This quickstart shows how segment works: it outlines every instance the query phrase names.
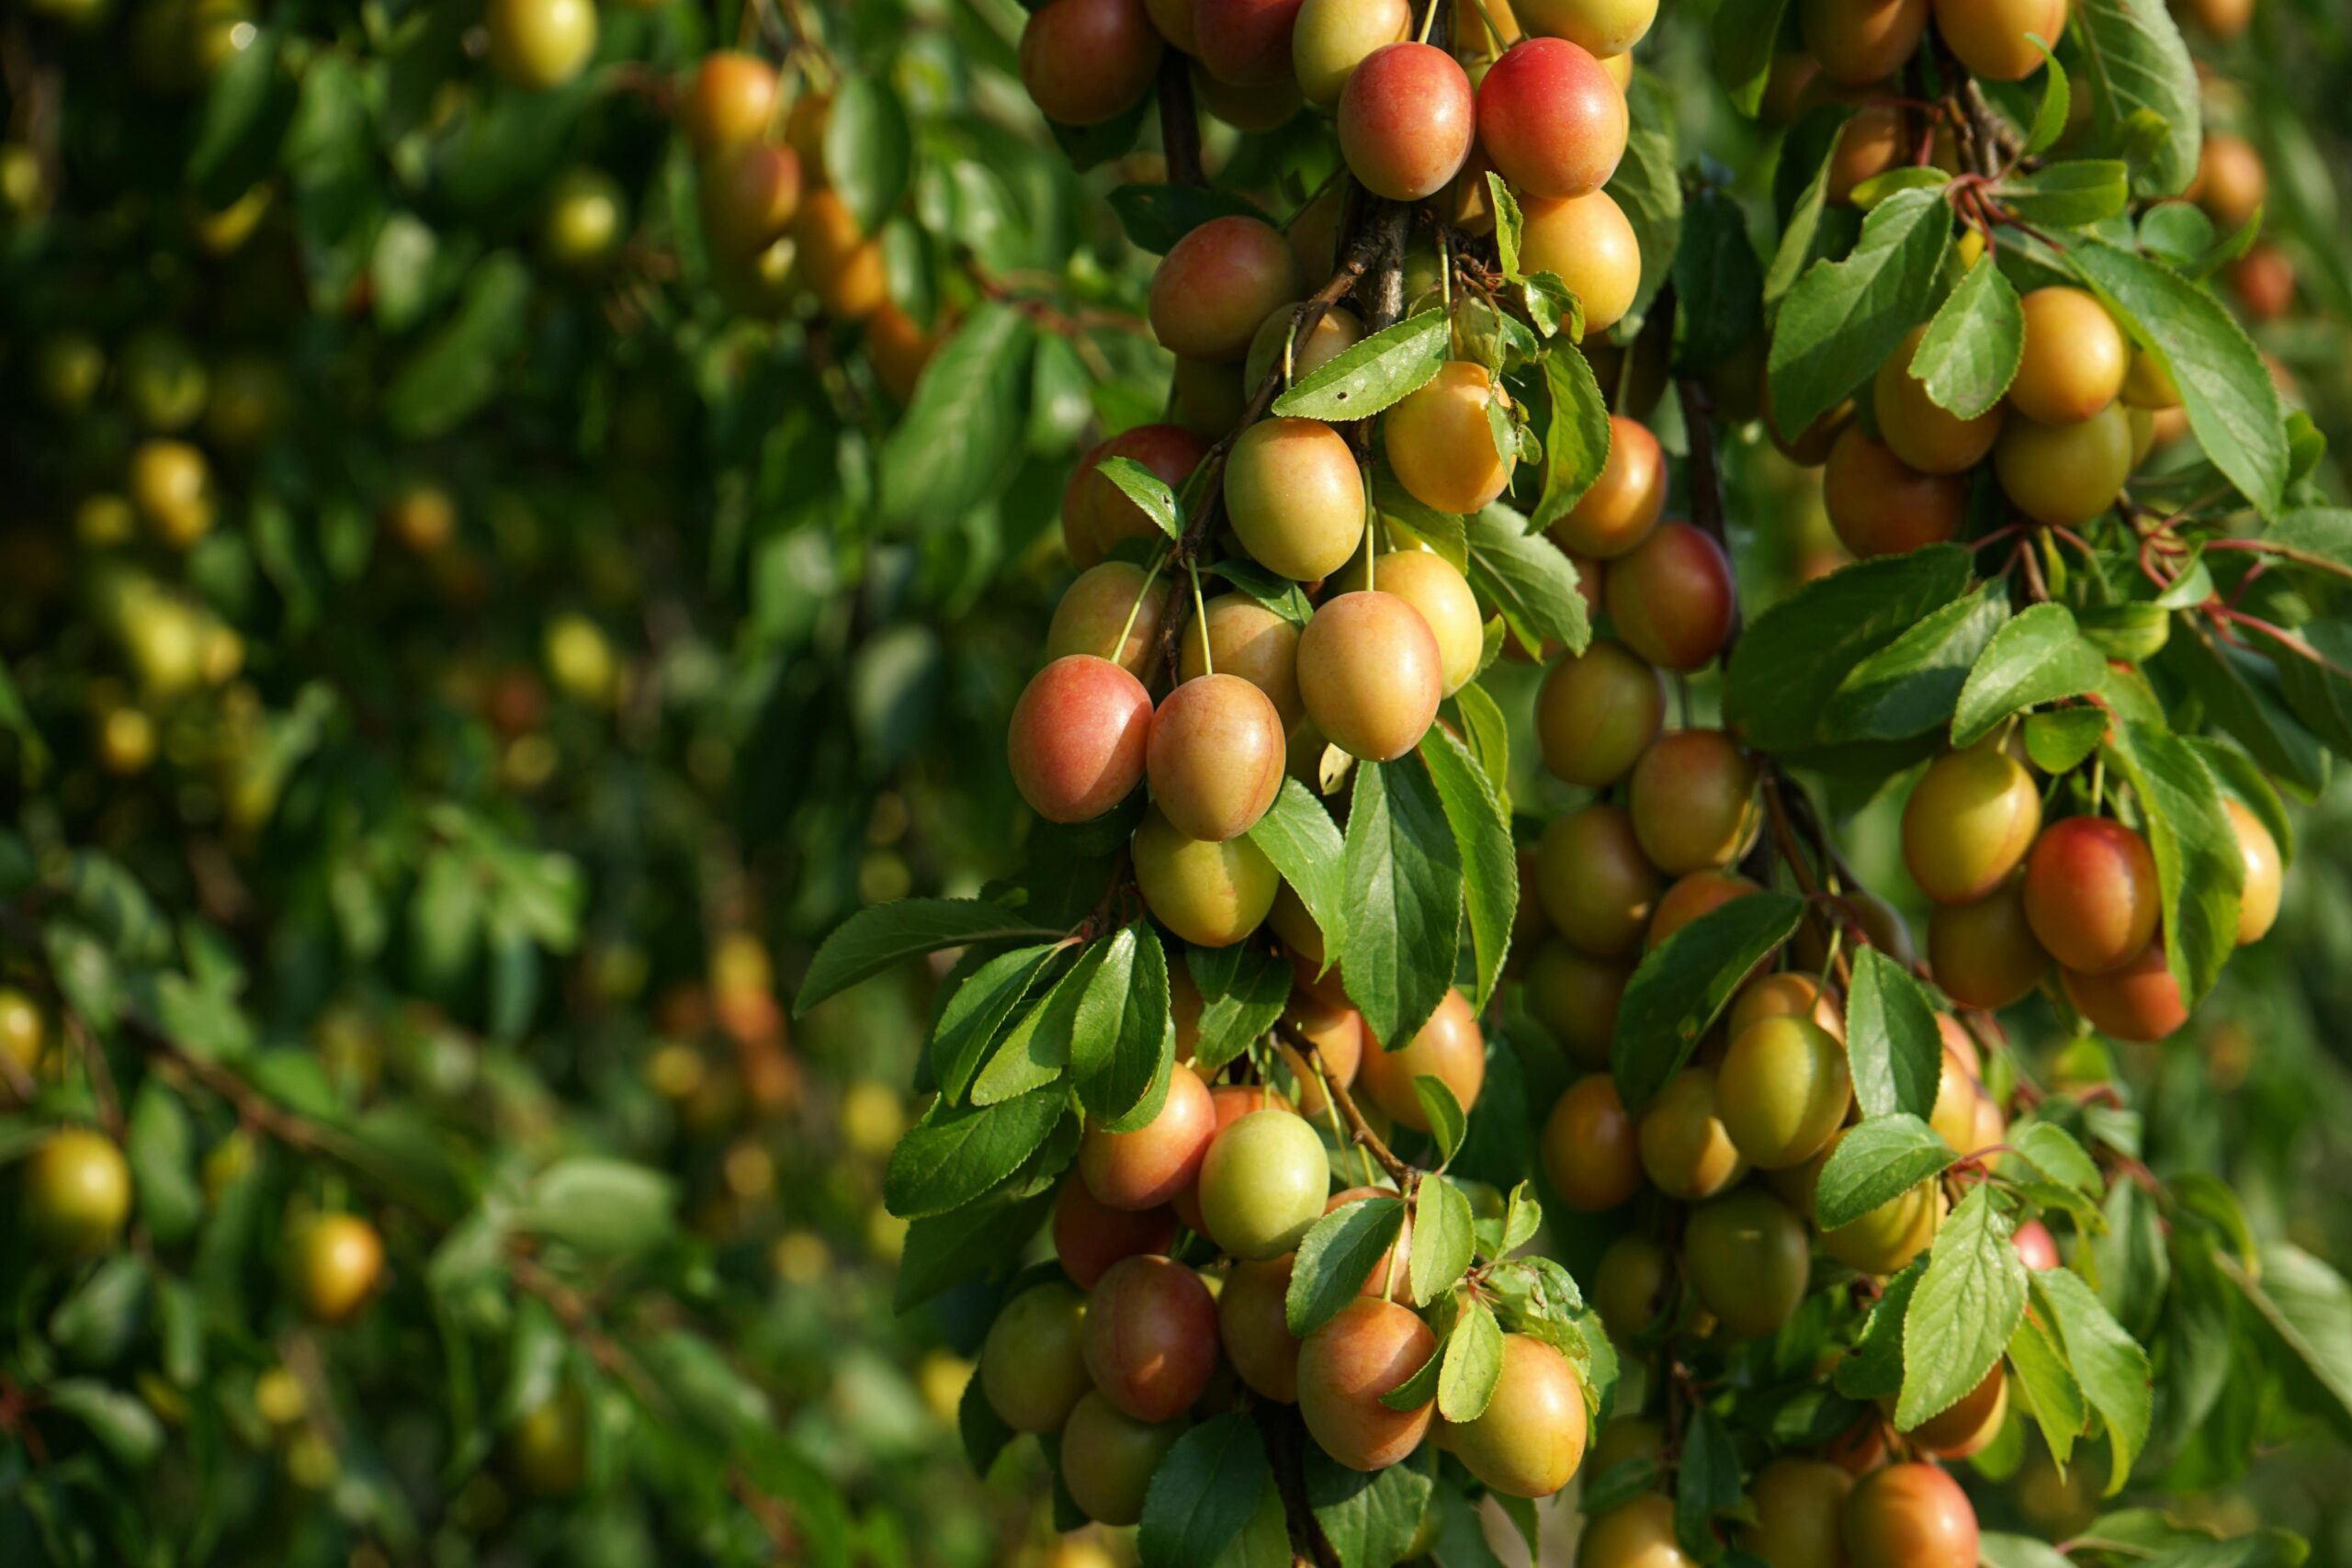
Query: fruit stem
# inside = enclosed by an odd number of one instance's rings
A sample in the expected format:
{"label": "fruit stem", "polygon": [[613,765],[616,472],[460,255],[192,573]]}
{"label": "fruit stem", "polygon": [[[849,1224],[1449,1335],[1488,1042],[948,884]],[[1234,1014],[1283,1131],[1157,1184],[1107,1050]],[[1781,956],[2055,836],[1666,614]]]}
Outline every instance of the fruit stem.
{"label": "fruit stem", "polygon": [[1188,558],[1186,565],[1203,654],[1204,675],[1215,675],[1212,650],[1197,564]]}
{"label": "fruit stem", "polygon": [[[1346,1087],[1326,1075],[1322,1076],[1330,1101],[1340,1109],[1357,1145],[1367,1150],[1402,1191],[1416,1174],[1415,1168],[1399,1158],[1371,1128]],[[1320,1070],[1320,1054],[1315,1043],[1295,1024],[1282,1019],[1275,1027],[1281,1037]]]}
{"label": "fruit stem", "polygon": [[1201,135],[1190,73],[1190,58],[1172,47],[1163,51],[1159,74],[1159,115],[1170,183],[1200,186],[1207,184],[1202,160]]}
{"label": "fruit stem", "polygon": [[1114,662],[1124,663],[1123,656],[1127,640],[1138,617],[1141,605],[1148,596],[1156,578],[1171,557],[1172,549],[1163,548],[1156,553],[1132,604],[1127,616],[1107,656]]}

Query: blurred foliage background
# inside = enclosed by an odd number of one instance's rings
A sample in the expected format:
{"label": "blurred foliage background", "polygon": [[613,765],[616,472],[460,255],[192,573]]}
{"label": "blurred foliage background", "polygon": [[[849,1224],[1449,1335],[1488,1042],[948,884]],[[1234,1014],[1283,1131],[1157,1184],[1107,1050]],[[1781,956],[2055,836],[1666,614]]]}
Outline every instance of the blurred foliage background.
{"label": "blurred foliage background", "polygon": [[[897,974],[790,1021],[784,1002],[816,941],[852,908],[915,892],[970,893],[1013,863],[1024,818],[1001,761],[1003,726],[1069,571],[1054,523],[1075,454],[1163,408],[1167,367],[1140,321],[1150,258],[1127,240],[1107,192],[1157,176],[1154,135],[1079,174],[1019,90],[1015,0],[612,4],[594,12],[593,55],[551,87],[527,63],[584,8],[570,0],[8,0],[0,6],[0,983],[30,1010],[6,1013],[8,1183],[49,1125],[92,1121],[125,1144],[137,1197],[126,1239],[94,1260],[30,1248],[14,1195],[0,1244],[0,1562],[255,1562],[800,1561],[973,1564],[1049,1560],[1041,1461],[1024,1449],[982,1481],[964,1461],[954,1411],[994,1301],[975,1285],[899,1317],[880,1164],[905,1123],[935,976]],[[2352,1252],[2352,789],[2309,802],[2284,918],[2177,1043],[2121,1062],[2158,1169],[2222,1175],[2265,1222],[2343,1268]],[[2241,36],[2200,0],[2189,20],[2215,119],[2254,141],[2271,173],[2267,235],[2291,266],[2291,299],[2250,324],[2339,453],[2352,450],[2352,272],[2342,210],[2352,152],[2352,17],[2330,0],[2262,0]],[[748,256],[711,245],[698,159],[672,118],[701,57],[729,45],[780,68],[775,118],[802,168],[801,218]],[[2352,1562],[2345,1450],[2289,1450],[2240,1475],[2174,1432],[2177,1499],[2194,1516],[2310,1530],[2318,1562]],[[1731,453],[1732,526],[1751,604],[1834,560],[1816,487],[1749,428]],[[1732,167],[1764,233],[1772,150],[1713,85],[1702,3],[1671,10],[1643,58],[1678,106],[1683,152]],[[366,1217],[388,1255],[371,1300],[340,1325],[303,1311],[308,1227],[336,1210]],[[1323,138],[1209,130],[1211,173],[1302,199],[1329,173]],[[2029,1463],[2005,1495],[2017,1520],[2060,1537],[2097,1499]],[[1883,802],[1851,834],[1867,881],[1900,882]],[[1065,1568],[1128,1555],[1091,1535],[1051,1548]]]}

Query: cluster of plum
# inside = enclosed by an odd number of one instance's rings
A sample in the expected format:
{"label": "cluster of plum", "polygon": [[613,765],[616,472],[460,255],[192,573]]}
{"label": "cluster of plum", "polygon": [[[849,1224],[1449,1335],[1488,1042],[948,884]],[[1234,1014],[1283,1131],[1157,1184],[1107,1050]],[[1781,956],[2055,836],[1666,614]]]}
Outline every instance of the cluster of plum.
{"label": "cluster of plum", "polygon": [[[1962,1004],[1992,1010],[2020,999],[2042,983],[2054,963],[2065,997],[2099,1031],[2118,1038],[2149,1043],[2167,1037],[2186,1021],[2187,1011],[2165,954],[2156,862],[2143,835],[2098,814],[2070,816],[2044,826],[2041,789],[2027,763],[1995,742],[1987,742],[1939,758],[1913,791],[1903,818],[1903,851],[1913,879],[1937,905],[1928,925],[1929,961],[1940,987]],[[2243,875],[2236,939],[2242,946],[2266,935],[2278,915],[2283,881],[2279,850],[2268,829],[2233,796],[2222,802],[2236,839]]]}

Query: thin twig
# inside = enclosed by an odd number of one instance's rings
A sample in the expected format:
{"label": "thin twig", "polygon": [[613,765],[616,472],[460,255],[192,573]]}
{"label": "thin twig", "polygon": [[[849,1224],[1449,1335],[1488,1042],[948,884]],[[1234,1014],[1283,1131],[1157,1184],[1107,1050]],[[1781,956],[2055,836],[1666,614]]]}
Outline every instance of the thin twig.
{"label": "thin twig", "polygon": [[[1322,1075],[1332,1102],[1338,1106],[1356,1143],[1368,1150],[1402,1191],[1418,1174],[1415,1168],[1396,1156],[1370,1126],[1345,1085],[1329,1072]],[[1320,1055],[1315,1042],[1296,1025],[1285,1019],[1277,1022],[1277,1033],[1312,1065],[1320,1063]]]}

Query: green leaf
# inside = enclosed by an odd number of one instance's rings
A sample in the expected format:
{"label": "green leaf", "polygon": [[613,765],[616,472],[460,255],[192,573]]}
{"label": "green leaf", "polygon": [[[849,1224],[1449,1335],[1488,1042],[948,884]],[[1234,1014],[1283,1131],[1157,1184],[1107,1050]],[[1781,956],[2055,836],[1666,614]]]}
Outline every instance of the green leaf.
{"label": "green leaf", "polygon": [[444,434],[464,422],[497,392],[502,365],[524,342],[533,288],[529,268],[511,252],[499,252],[478,263],[468,276],[456,313],[416,351],[394,376],[383,394],[383,413],[396,433],[408,439],[425,439]]}
{"label": "green leaf", "polygon": [[1645,955],[1626,987],[1620,1005],[1612,1049],[1612,1069],[1625,1105],[1636,1114],[1679,1069],[1749,972],[1763,958],[1793,933],[1804,911],[1801,899],[1769,890],[1736,897],[1690,922]]}
{"label": "green leaf", "polygon": [[1456,716],[1470,750],[1498,799],[1507,799],[1510,784],[1510,734],[1508,722],[1496,700],[1479,684],[1473,682],[1464,686],[1453,695]]}
{"label": "green leaf", "polygon": [[1759,112],[1789,0],[1728,0],[1717,9],[1713,23],[1713,50],[1717,74],[1736,109],[1751,118]]}
{"label": "green leaf", "polygon": [[530,1182],[510,1221],[515,1229],[541,1233],[593,1256],[619,1257],[644,1252],[675,1235],[678,1193],[675,1182],[662,1172],[618,1159],[582,1156],[561,1159],[545,1168]]}
{"label": "green leaf", "polygon": [[1962,597],[1971,576],[1970,554],[1962,547],[1948,545],[1855,563],[1805,585],[1751,622],[1731,654],[1724,693],[1725,719],[1741,724],[1750,743],[1777,752],[1801,749],[1825,739],[1824,720],[1847,673],[1868,656],[1893,643],[1930,614]]}
{"label": "green leaf", "polygon": [[198,200],[214,211],[226,209],[273,170],[297,101],[297,76],[284,67],[279,30],[262,27],[243,49],[231,51],[207,85],[189,149],[187,175]]}
{"label": "green leaf", "polygon": [[136,1254],[119,1253],[104,1258],[51,1314],[48,1335],[71,1364],[85,1368],[109,1366],[120,1359],[145,1326],[153,1277],[148,1261]]}
{"label": "green leaf", "polygon": [[983,1109],[935,1107],[892,1151],[885,1178],[885,1202],[889,1213],[910,1219],[944,1213],[968,1203],[1007,1177],[1045,1141],[1063,1114],[1068,1094],[1057,1085],[1049,1085]]}
{"label": "green leaf", "polygon": [[1431,1075],[1418,1075],[1414,1081],[1415,1095],[1430,1127],[1430,1135],[1437,1145],[1442,1164],[1450,1163],[1466,1133],[1466,1115],[1451,1087],[1442,1079]]}
{"label": "green leaf", "polygon": [[2324,1399],[2334,1404],[2338,1427],[2352,1416],[2352,1288],[2328,1263],[2286,1242],[2274,1242],[2263,1249],[2260,1272],[2254,1274],[2226,1255],[2216,1259],[2225,1277],[2237,1286],[2291,1361]]}
{"label": "green leaf", "polygon": [[1519,278],[1519,255],[1524,223],[1523,211],[1499,174],[1490,169],[1486,175],[1487,196],[1495,219],[1495,235],[1499,264],[1506,278]]}
{"label": "green leaf", "polygon": [[1574,566],[1558,547],[1540,534],[1529,534],[1527,519],[1509,507],[1491,505],[1468,521],[1467,577],[1481,603],[1494,605],[1529,652],[1540,653],[1550,641],[1564,644],[1571,653],[1582,653],[1591,641],[1589,620]]}
{"label": "green leaf", "polygon": [[1424,1176],[1415,1199],[1408,1273],[1411,1295],[1415,1304],[1426,1306],[1452,1289],[1472,1264],[1475,1254],[1475,1217],[1467,1198],[1456,1184],[1442,1176]]}
{"label": "green leaf", "polygon": [[1532,1182],[1521,1181],[1509,1195],[1502,1237],[1494,1253],[1497,1258],[1506,1257],[1532,1239],[1543,1223],[1541,1205],[1534,1197]]}
{"label": "green leaf", "polygon": [[1801,277],[1782,303],[1776,321],[1768,368],[1770,401],[1781,429],[1800,431],[1848,396],[1897,349],[1909,329],[1927,316],[1937,279],[1951,244],[1951,213],[1939,193],[1907,189],[1889,198],[1865,219],[1859,244],[1845,261],[1818,263]]}
{"label": "green leaf", "polygon": [[2142,803],[2146,837],[2156,864],[2168,967],[2179,984],[2183,1001],[2191,1007],[2211,988],[2235,946],[2244,863],[2215,779],[2193,746],[2151,725],[2129,722],[2117,726],[2119,742],[2110,750]]}
{"label": "green leaf", "polygon": [[44,1405],[80,1422],[119,1462],[141,1470],[153,1461],[163,1447],[164,1434],[160,1421],[141,1399],[91,1379],[62,1379],[49,1383],[42,1391]]}
{"label": "green leaf", "polygon": [[[1676,1534],[1687,1551],[1703,1552],[1715,1544],[1714,1523],[1717,1514],[1741,1506],[1742,1490],[1738,1454],[1731,1433],[1712,1410],[1702,1406],[1696,1411],[1683,1440],[1676,1481],[1675,1513]],[[1724,1559],[1725,1568],[1745,1568],[1733,1555]]]}
{"label": "green leaf", "polygon": [[1857,1100],[1868,1117],[1905,1113],[1923,1120],[1930,1114],[1938,1095],[1944,1057],[1933,1004],[1923,987],[1900,964],[1874,947],[1858,952],[1853,962],[1853,987],[1848,1008],[1848,1049]]}
{"label": "green leaf", "polygon": [[2020,1161],[2051,1180],[2097,1198],[2104,1191],[2104,1182],[2096,1163],[2070,1134],[2053,1122],[2035,1119],[2012,1127],[2007,1138],[2012,1152],[2004,1159]]}
{"label": "green leaf", "polygon": [[1165,254],[1183,236],[1203,224],[1225,216],[1263,217],[1258,207],[1238,193],[1193,184],[1127,185],[1115,187],[1107,198],[1128,239],[1139,249],[1156,255]]}
{"label": "green leaf", "polygon": [[1183,506],[1174,489],[1150,469],[1130,457],[1115,457],[1097,464],[1097,469],[1132,501],[1169,540],[1180,539],[1186,525]]}
{"label": "green leaf", "polygon": [[[2179,389],[2192,431],[2207,456],[2259,513],[2274,516],[2281,505],[2290,468],[2286,416],[2278,393],[2253,343],[2211,295],[2160,263],[2088,237],[2068,250],[2065,262],[2105,302],[2137,344],[2147,350]],[[2121,0],[2092,0],[2095,5],[2113,6]],[[2165,17],[2161,4],[2153,4],[2156,18]],[[2149,6],[2154,0],[2129,0],[2134,6]]]}
{"label": "green leaf", "polygon": [[1174,1038],[1165,952],[1150,923],[1140,916],[1102,944],[1106,949],[1080,1002],[1070,1049],[1071,1077],[1088,1114],[1110,1122],[1135,1111],[1173,1060]]}
{"label": "green leaf", "polygon": [[2098,707],[2086,705],[2039,712],[2029,716],[2022,728],[2028,755],[2034,766],[2049,775],[2067,773],[2098,750],[2109,722],[2107,714]]}
{"label": "green leaf", "polygon": [[1607,404],[1589,363],[1581,353],[1554,351],[1542,361],[1550,412],[1545,431],[1543,489],[1531,525],[1537,531],[1546,529],[1567,513],[1601,474],[1609,454],[1611,432]]}
{"label": "green leaf", "polygon": [[2163,0],[2084,0],[2075,9],[2082,70],[2091,89],[2095,125],[2102,145],[2120,149],[2128,140],[2127,125],[2137,116],[2150,115],[2161,129],[2133,175],[2133,190],[2148,197],[2177,195],[2188,186],[2197,169],[2202,140],[2199,83],[2190,56]]}
{"label": "green leaf", "polygon": [[826,181],[847,206],[862,234],[876,233],[913,177],[914,132],[886,73],[862,72],[844,74],[825,118],[821,152]]}
{"label": "green leaf", "polygon": [[2029,175],[1996,185],[1992,193],[2027,222],[2055,228],[2087,228],[2125,211],[2131,199],[2127,165],[2118,160],[2078,160],[2050,164]]}
{"label": "green leaf", "polygon": [[[1832,159],[1842,119],[1850,112],[1826,105],[1783,140],[1776,183],[1796,168],[1799,152],[1811,154],[1806,165],[1814,170],[1789,208],[1777,248],[1767,270],[1763,295],[1768,307],[1779,305],[1819,254],[1833,254],[1823,228]],[[1827,132],[1815,142],[1806,139],[1816,126]],[[1840,208],[1840,218],[1850,220],[1851,215]]]}
{"label": "green leaf", "polygon": [[1218,949],[1189,948],[1186,954],[1187,968],[1204,1001],[1193,1060],[1196,1069],[1210,1074],[1240,1055],[1273,1026],[1289,998],[1294,980],[1290,965],[1280,956],[1243,942]]}
{"label": "green leaf", "polygon": [[2004,720],[2021,710],[2101,689],[2107,664],[2098,649],[2081,637],[2071,612],[2059,604],[2041,604],[2030,606],[1999,627],[1972,669],[1958,698],[1951,727],[1952,744],[1965,748],[1988,736]]}
{"label": "green leaf", "polygon": [[963,1101],[975,1074],[1015,1010],[1032,990],[1056,953],[1064,950],[1053,942],[1019,947],[989,960],[966,978],[946,1001],[932,1040],[931,1055],[933,1073],[944,1097],[953,1104]]}
{"label": "green leaf", "polygon": [[2048,152],[2064,135],[2071,106],[2071,91],[2067,74],[2052,48],[2057,39],[2043,39],[2037,34],[2028,34],[2044,52],[2044,85],[2028,132],[2024,152],[2027,156],[2038,156]]}
{"label": "green leaf", "polygon": [[1623,210],[1634,232],[1641,260],[1641,276],[1630,318],[1645,313],[1668,275],[1679,247],[1683,190],[1675,137],[1675,106],[1667,93],[1653,80],[1638,74],[1626,96],[1631,123],[1624,153],[1605,189]]}
{"label": "green leaf", "polygon": [[1280,1503],[1275,1480],[1255,1424],[1247,1414],[1237,1412],[1214,1417],[1184,1434],[1164,1459],[1149,1483],[1136,1543],[1146,1568],[1207,1568],[1241,1540],[1270,1498],[1279,1517]]}
{"label": "green leaf", "polygon": [[1476,1420],[1486,1412],[1502,1374],[1503,1335],[1492,1310],[1483,1299],[1473,1299],[1446,1341],[1437,1395],[1439,1412],[1447,1422],[1464,1423]]}
{"label": "green leaf", "polygon": [[2090,1406],[2103,1417],[2114,1463],[2106,1493],[2111,1496],[2121,1488],[2147,1436],[2152,1416],[2151,1368],[2146,1352],[2115,1321],[2087,1283],[2069,1269],[2057,1269],[2033,1275],[2032,1290],[2038,1315],[2055,1326],[2069,1363]]}
{"label": "green leaf", "polygon": [[2020,1324],[2008,1347],[2007,1355],[2027,1405],[2062,1471],[2071,1459],[2074,1443],[2087,1431],[2089,1408],[2052,1329],[2030,1315]]}
{"label": "green leaf", "polygon": [[891,433],[877,466],[881,476],[880,511],[887,518],[929,530],[944,530],[978,501],[1023,456],[1035,332],[1026,319],[1008,306],[989,301],[975,308],[938,350],[918,383],[912,403]]}
{"label": "green leaf", "polygon": [[2272,782],[2245,753],[2222,740],[2195,735],[2185,739],[2227,794],[2251,811],[2270,833],[2285,863],[2291,863],[2297,852],[2294,826]]}
{"label": "green leaf", "polygon": [[1979,1561],[1988,1568],[2072,1568],[2073,1561],[2039,1539],[1984,1530],[1979,1537]]}
{"label": "green leaf", "polygon": [[1943,1224],[1905,1321],[1905,1380],[1894,1415],[1897,1428],[1907,1431],[1951,1406],[1977,1386],[2004,1352],[2026,1310],[2029,1272],[2011,1242],[2012,1225],[1994,1206],[1992,1187],[1982,1183],[1972,1190]]}
{"label": "green leaf", "polygon": [[1231,557],[1205,569],[1211,574],[1223,578],[1245,595],[1295,626],[1303,627],[1311,617],[1314,608],[1298,584],[1244,557]]}
{"label": "green leaf", "polygon": [[1344,843],[1328,811],[1308,788],[1295,778],[1284,777],[1272,807],[1247,833],[1248,840],[1262,851],[1295,893],[1324,936],[1326,957],[1337,959],[1346,951],[1349,938],[1350,889]]}
{"label": "green leaf", "polygon": [[1027,923],[1002,908],[981,900],[922,898],[874,906],[853,915],[828,936],[813,958],[796,1000],[796,1016],[822,1000],[908,958],[932,951],[996,940],[1060,936],[1059,932]]}
{"label": "green leaf", "polygon": [[1374,474],[1374,494],[1377,512],[1430,547],[1459,570],[1468,571],[1468,548],[1465,519],[1459,515],[1438,512],[1414,498],[1385,467]]}
{"label": "green leaf", "polygon": [[1054,1203],[1055,1189],[1022,1191],[1026,1183],[1015,1182],[997,1188],[980,1200],[947,1213],[916,1220],[908,1228],[893,1291],[893,1311],[903,1314],[967,1280],[1012,1272],[1029,1241],[1046,1221]]}
{"label": "green leaf", "polygon": [[1111,948],[1107,938],[1078,950],[1073,962],[1058,975],[1038,1001],[1025,1006],[975,1078],[969,1098],[974,1106],[992,1106],[1062,1081],[1069,1070],[1083,1003]]}
{"label": "green leaf", "polygon": [[1476,968],[1476,986],[1471,997],[1474,1010],[1483,1010],[1500,978],[1509,951],[1520,896],[1517,854],[1511,834],[1508,805],[1461,739],[1439,726],[1432,726],[1419,748],[1442,807],[1464,871],[1464,903]]}
{"label": "green leaf", "polygon": [[1350,346],[1285,390],[1272,404],[1275,414],[1332,421],[1363,419],[1385,410],[1431,380],[1447,359],[1451,333],[1444,311],[1433,308],[1400,321]]}
{"label": "green leaf", "polygon": [[1922,385],[1931,401],[1963,419],[1977,419],[1999,403],[2015,377],[2024,350],[2024,318],[2016,290],[1997,266],[1987,261],[1972,267],[1933,317],[1907,369]]}
{"label": "green leaf", "polygon": [[1435,784],[1417,755],[1387,762],[1360,762],[1356,767],[1344,857],[1347,928],[1342,957],[1350,996],[1365,1020],[1369,1045],[1399,1047],[1427,1021],[1451,986],[1462,918],[1462,866]]}
{"label": "green leaf", "polygon": [[1373,1269],[1401,1233],[1406,1209],[1400,1197],[1374,1197],[1345,1204],[1320,1218],[1300,1244],[1285,1299],[1285,1317],[1292,1335],[1301,1339],[1329,1321],[1358,1295]]}
{"label": "green leaf", "polygon": [[1382,1568],[1404,1560],[1409,1553],[1435,1490],[1433,1478],[1415,1463],[1399,1463],[1368,1474],[1343,1467],[1311,1443],[1306,1452],[1305,1476],[1307,1503],[1325,1539],[1338,1554],[1341,1568]]}
{"label": "green leaf", "polygon": [[1866,211],[1873,209],[1896,193],[1908,189],[1939,189],[1950,183],[1951,176],[1939,168],[1899,165],[1860,181],[1854,186],[1849,198],[1855,206]]}
{"label": "green leaf", "polygon": [[1971,668],[2009,614],[2005,585],[1990,581],[1968,595],[1933,612],[1891,643],[1856,664],[1845,676],[1831,704],[1825,726],[1835,740],[1904,739],[1939,728],[1949,723]]}
{"label": "green leaf", "polygon": [[1743,209],[1728,192],[1707,186],[1687,199],[1673,269],[1679,299],[1704,303],[1704,309],[1678,312],[1675,364],[1679,374],[1704,373],[1741,350],[1764,331],[1763,267],[1750,240]]}
{"label": "green leaf", "polygon": [[168,1246],[186,1239],[194,1230],[205,1209],[204,1196],[196,1179],[193,1135],[183,1102],[158,1078],[151,1077],[141,1087],[130,1110],[124,1151],[132,1172],[141,1219],[156,1243]]}
{"label": "green leaf", "polygon": [[1815,1194],[1817,1224],[1824,1230],[1838,1228],[1854,1222],[1948,1168],[1957,1157],[1939,1134],[1915,1114],[1900,1112],[1871,1118],[1845,1131],[1820,1173]]}
{"label": "green leaf", "polygon": [[1837,1392],[1852,1400],[1877,1400],[1896,1394],[1904,1375],[1904,1325],[1916,1291],[1928,1263],[1923,1255],[1887,1280],[1883,1292],[1867,1316],[1854,1350],[1838,1364],[1833,1379]]}

